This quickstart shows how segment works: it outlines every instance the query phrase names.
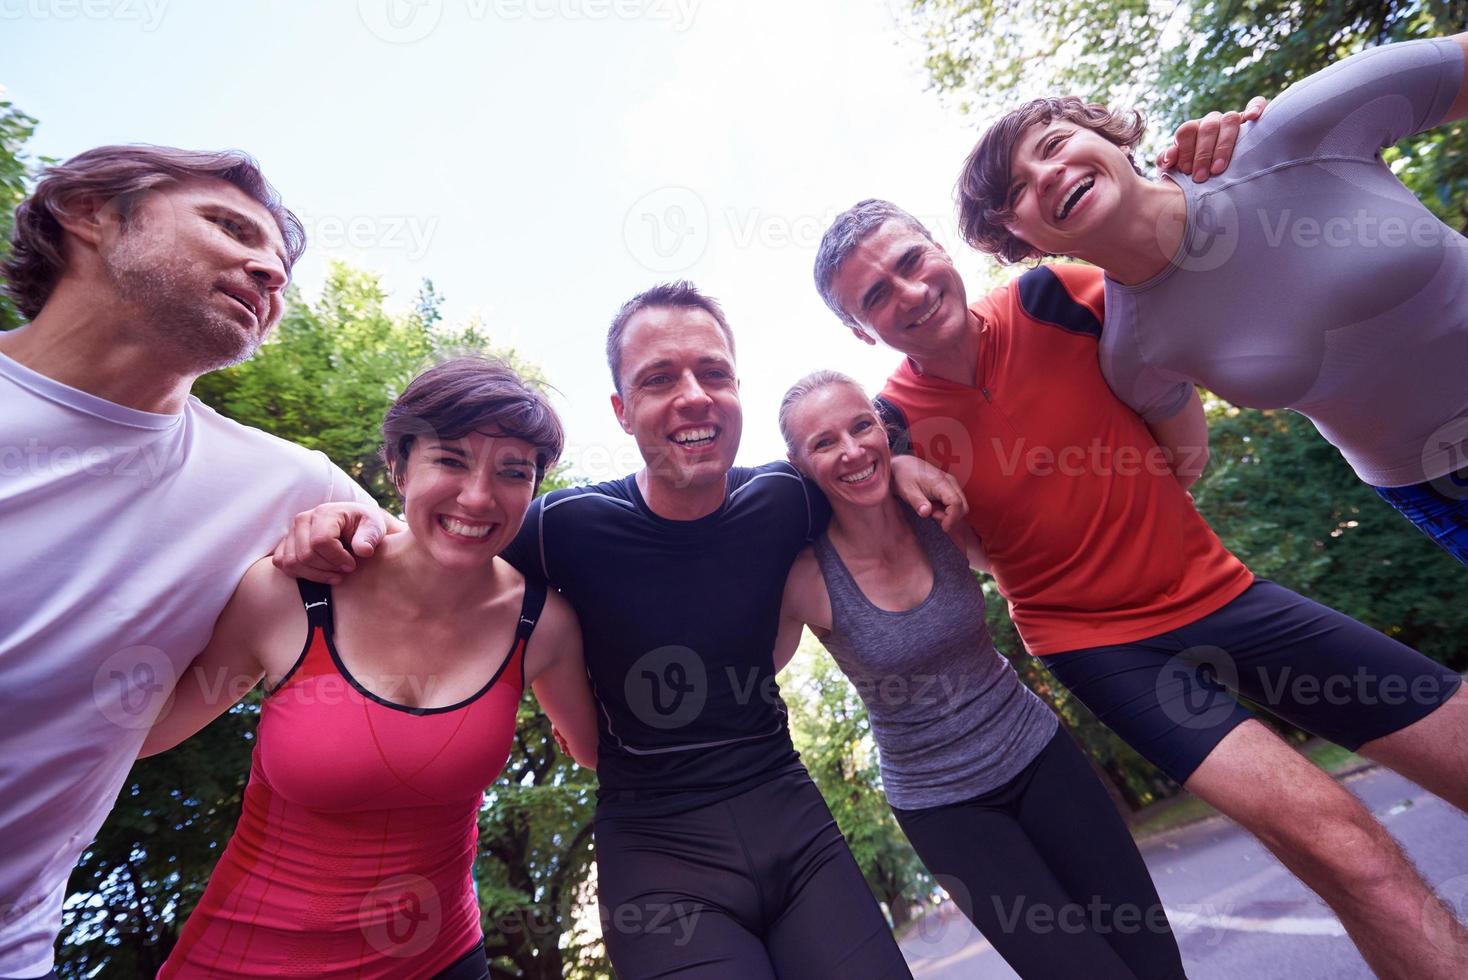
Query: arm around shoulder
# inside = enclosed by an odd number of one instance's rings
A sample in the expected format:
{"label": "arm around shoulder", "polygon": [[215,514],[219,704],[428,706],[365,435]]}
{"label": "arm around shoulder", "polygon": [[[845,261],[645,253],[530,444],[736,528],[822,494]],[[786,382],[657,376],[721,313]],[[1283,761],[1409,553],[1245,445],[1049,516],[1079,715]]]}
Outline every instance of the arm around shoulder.
{"label": "arm around shoulder", "polygon": [[548,590],[544,608],[526,650],[525,675],[541,708],[549,718],[562,743],[579,765],[595,771],[597,763],[597,738],[596,707],[583,657],[582,638],[578,620],[570,604],[556,591]]}
{"label": "arm around shoulder", "polygon": [[806,547],[797,557],[787,578],[783,595],[780,620],[773,657],[774,670],[777,674],[788,665],[798,648],[804,628],[808,626],[819,636],[829,631],[831,622],[830,603],[818,562],[811,547]]}

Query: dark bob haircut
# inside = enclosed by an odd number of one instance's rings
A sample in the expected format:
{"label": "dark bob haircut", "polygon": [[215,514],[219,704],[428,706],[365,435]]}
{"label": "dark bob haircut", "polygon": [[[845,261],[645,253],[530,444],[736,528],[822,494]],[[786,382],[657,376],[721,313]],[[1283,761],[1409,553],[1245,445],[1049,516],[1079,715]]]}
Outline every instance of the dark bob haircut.
{"label": "dark bob haircut", "polygon": [[[1128,158],[1145,130],[1144,118],[1137,112],[1114,112],[1105,106],[1069,96],[1033,100],[1006,114],[983,134],[964,163],[956,188],[959,210],[959,229],[963,240],[973,248],[994,255],[1000,262],[1009,263],[1041,257],[1041,253],[1011,233],[1005,224],[1015,217],[1008,205],[1014,147],[1026,129],[1035,124],[1044,125],[1059,118],[1091,130],[1127,151]],[[1141,172],[1132,158],[1133,169]]]}
{"label": "dark bob haircut", "polygon": [[416,438],[427,437],[439,440],[461,439],[475,432],[524,440],[536,449],[536,489],[547,471],[559,459],[565,443],[561,421],[543,393],[502,361],[480,357],[461,357],[442,363],[416,376],[393,404],[382,423],[383,457],[395,482],[400,477]]}
{"label": "dark bob haircut", "polygon": [[25,319],[34,319],[46,302],[65,268],[63,227],[58,220],[83,195],[95,195],[116,201],[123,220],[129,217],[142,194],[186,179],[207,178],[225,180],[262,205],[274,218],[284,240],[288,272],[306,248],[306,234],[298,217],[285,207],[253,158],[238,150],[203,152],[143,144],[98,146],[45,169],[31,194],[15,210],[10,255],[0,267],[10,296]]}

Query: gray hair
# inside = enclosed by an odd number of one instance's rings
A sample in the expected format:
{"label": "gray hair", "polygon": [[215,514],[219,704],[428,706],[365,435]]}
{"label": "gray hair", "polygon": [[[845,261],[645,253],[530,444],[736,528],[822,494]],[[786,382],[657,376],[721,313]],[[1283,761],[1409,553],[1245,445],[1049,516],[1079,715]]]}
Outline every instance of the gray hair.
{"label": "gray hair", "polygon": [[914,216],[891,202],[880,199],[865,199],[839,215],[823,235],[814,265],[814,277],[817,290],[825,303],[847,326],[858,327],[856,319],[841,307],[834,294],[832,284],[840,266],[851,252],[882,225],[891,220],[901,221],[920,233],[930,241],[935,241],[927,228]]}
{"label": "gray hair", "polygon": [[778,413],[779,426],[789,453],[793,456],[798,452],[790,426],[790,416],[797,405],[811,394],[837,384],[849,385],[866,398],[866,392],[859,383],[849,376],[835,370],[819,370],[806,375],[789,388],[782,398]]}
{"label": "gray hair", "polygon": [[623,304],[614,317],[606,338],[606,356],[618,396],[624,395],[621,376],[622,360],[622,340],[628,323],[636,313],[649,308],[680,308],[701,309],[713,318],[726,338],[731,356],[735,353],[734,338],[721,305],[712,297],[702,292],[693,284],[685,280],[658,284],[636,295]]}

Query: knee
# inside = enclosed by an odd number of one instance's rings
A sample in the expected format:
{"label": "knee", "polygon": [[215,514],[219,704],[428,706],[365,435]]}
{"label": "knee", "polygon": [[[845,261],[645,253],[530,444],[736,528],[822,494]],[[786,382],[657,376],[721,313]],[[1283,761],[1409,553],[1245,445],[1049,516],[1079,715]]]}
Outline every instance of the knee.
{"label": "knee", "polygon": [[1281,808],[1271,834],[1301,861],[1341,889],[1357,892],[1371,891],[1388,885],[1400,876],[1404,865],[1399,849],[1388,833],[1357,800],[1343,789],[1335,786],[1337,792],[1306,807]]}

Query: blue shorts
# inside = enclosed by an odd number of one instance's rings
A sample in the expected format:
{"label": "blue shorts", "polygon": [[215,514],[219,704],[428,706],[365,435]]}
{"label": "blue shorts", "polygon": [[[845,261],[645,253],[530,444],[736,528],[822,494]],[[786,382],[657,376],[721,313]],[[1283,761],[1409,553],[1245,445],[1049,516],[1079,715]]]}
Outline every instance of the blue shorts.
{"label": "blue shorts", "polygon": [[1043,656],[1041,662],[1108,727],[1179,784],[1185,782],[1228,732],[1253,715],[1234,698],[1235,693],[1293,725],[1352,750],[1426,717],[1451,697],[1463,681],[1457,673],[1372,628],[1262,578],[1226,606],[1179,629],[1144,640]]}
{"label": "blue shorts", "polygon": [[1374,487],[1376,493],[1394,507],[1431,539],[1464,564],[1468,566],[1468,466],[1435,480],[1403,487]]}

